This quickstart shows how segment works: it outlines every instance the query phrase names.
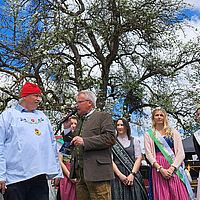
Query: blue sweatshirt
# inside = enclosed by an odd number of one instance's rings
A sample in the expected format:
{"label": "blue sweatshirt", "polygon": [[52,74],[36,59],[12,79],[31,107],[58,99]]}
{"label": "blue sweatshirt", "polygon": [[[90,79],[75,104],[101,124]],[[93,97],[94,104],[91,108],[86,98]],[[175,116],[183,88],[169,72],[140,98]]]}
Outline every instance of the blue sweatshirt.
{"label": "blue sweatshirt", "polygon": [[53,131],[49,120],[43,112],[36,110],[29,112],[24,108],[20,104],[15,108],[11,108],[4,111],[0,116],[0,181],[6,181],[6,185],[19,182],[36,176],[42,174],[46,174],[48,179],[51,179],[55,177],[63,177],[57,153],[56,143]]}

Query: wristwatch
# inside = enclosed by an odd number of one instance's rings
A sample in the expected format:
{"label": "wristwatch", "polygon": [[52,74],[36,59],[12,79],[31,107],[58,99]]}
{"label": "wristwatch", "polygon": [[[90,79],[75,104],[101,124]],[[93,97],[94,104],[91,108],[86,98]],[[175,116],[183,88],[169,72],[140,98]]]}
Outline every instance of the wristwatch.
{"label": "wristwatch", "polygon": [[160,172],[160,169],[164,167],[160,166],[157,168],[157,172]]}
{"label": "wristwatch", "polygon": [[131,173],[134,177],[136,174],[136,172],[131,172]]}

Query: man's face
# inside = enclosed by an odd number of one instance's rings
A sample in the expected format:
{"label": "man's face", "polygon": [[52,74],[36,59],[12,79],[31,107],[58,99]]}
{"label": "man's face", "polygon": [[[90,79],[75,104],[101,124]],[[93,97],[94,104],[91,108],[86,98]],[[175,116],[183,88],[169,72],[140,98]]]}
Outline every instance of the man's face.
{"label": "man's face", "polygon": [[78,110],[78,115],[81,116],[82,116],[91,110],[93,108],[92,104],[93,105],[91,101],[86,99],[85,98],[84,94],[82,93],[78,95],[77,100],[76,106]]}
{"label": "man's face", "polygon": [[22,98],[24,99],[23,103],[24,107],[29,111],[31,111],[36,110],[41,100],[41,95],[39,94],[31,94]]}

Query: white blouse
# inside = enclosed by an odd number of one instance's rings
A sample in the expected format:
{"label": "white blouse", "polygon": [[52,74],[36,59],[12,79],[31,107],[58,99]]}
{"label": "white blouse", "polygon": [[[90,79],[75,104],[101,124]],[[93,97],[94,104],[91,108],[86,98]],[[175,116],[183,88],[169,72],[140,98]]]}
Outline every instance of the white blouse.
{"label": "white blouse", "polygon": [[[142,157],[142,154],[140,145],[138,139],[134,137],[134,144],[135,158],[140,157]],[[117,136],[118,141],[121,143],[124,148],[126,148],[130,146],[130,144],[131,140],[129,140],[127,135],[123,138],[122,138],[119,136]]]}

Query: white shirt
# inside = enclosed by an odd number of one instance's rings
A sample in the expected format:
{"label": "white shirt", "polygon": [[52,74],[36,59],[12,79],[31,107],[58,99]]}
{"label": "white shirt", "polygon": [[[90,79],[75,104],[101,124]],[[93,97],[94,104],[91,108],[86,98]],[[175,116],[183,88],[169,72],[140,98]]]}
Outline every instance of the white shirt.
{"label": "white shirt", "polygon": [[[142,154],[140,145],[138,139],[134,137],[134,144],[135,158],[140,157],[142,157]],[[131,140],[129,140],[127,135],[123,138],[122,138],[119,136],[117,136],[118,141],[121,143],[124,148],[126,148],[130,146],[130,144]]]}

